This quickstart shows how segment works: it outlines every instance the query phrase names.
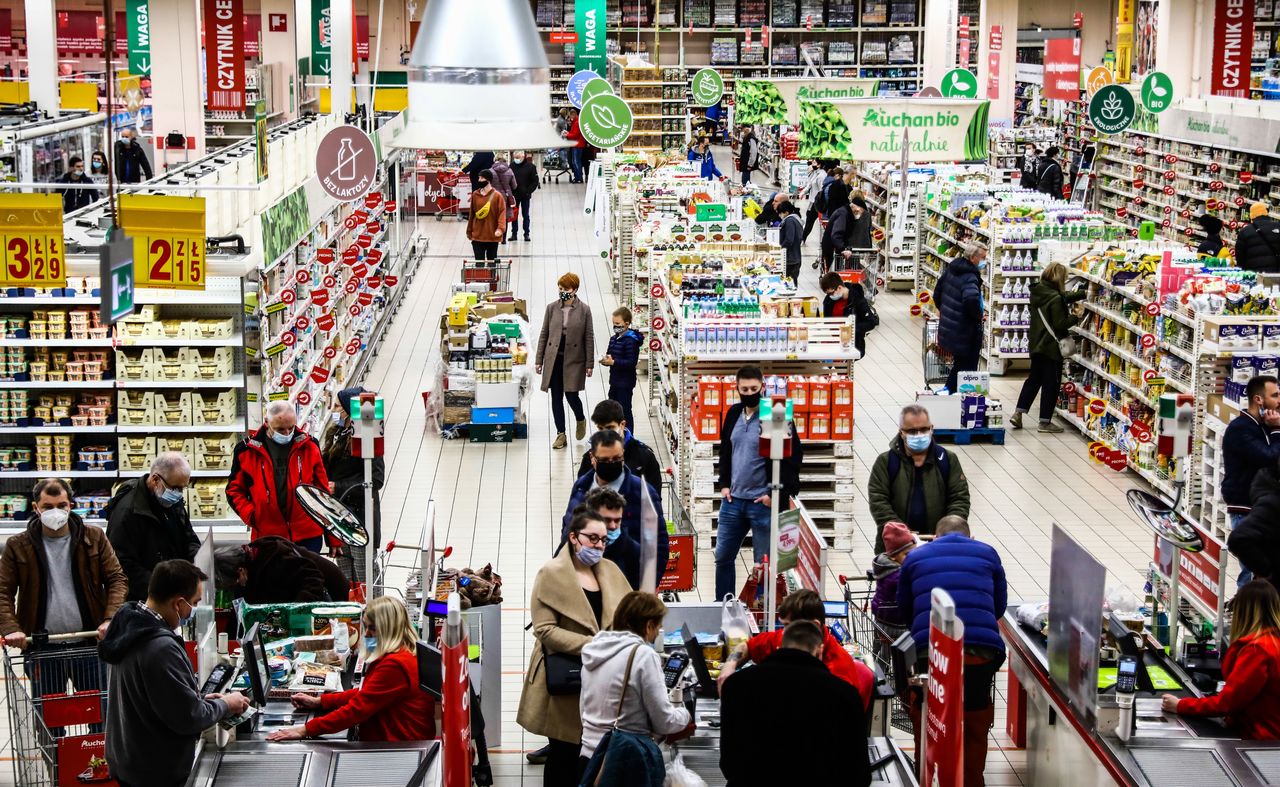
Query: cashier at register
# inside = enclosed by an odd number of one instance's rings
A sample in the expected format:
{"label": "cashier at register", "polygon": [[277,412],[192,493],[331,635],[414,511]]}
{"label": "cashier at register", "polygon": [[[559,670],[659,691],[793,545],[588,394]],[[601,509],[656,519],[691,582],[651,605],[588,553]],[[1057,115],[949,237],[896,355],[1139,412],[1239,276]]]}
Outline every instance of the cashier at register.
{"label": "cashier at register", "polygon": [[1163,711],[1182,715],[1207,716],[1225,716],[1226,726],[1245,740],[1280,740],[1280,595],[1270,581],[1254,580],[1242,586],[1232,601],[1232,641],[1222,660],[1223,688],[1217,695],[1203,698],[1180,698],[1167,694],[1162,697]]}
{"label": "cashier at register", "polygon": [[435,700],[420,688],[416,652],[416,636],[403,601],[385,596],[375,599],[368,605],[362,617],[363,635],[364,677],[361,687],[347,691],[320,695],[297,693],[290,698],[297,709],[324,712],[301,725],[273,731],[266,737],[270,741],[286,741],[331,734],[358,726],[358,740],[367,742],[428,740],[435,737]]}

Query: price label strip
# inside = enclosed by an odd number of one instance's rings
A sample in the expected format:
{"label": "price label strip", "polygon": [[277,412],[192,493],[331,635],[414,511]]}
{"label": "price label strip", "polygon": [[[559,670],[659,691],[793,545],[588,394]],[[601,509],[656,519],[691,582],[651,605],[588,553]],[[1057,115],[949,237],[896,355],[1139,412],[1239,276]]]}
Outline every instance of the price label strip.
{"label": "price label strip", "polygon": [[135,286],[148,288],[204,291],[206,283],[205,236],[205,198],[145,195],[121,195],[120,200],[121,222],[128,235],[135,239]]}
{"label": "price label strip", "polygon": [[3,256],[3,267],[0,271],[0,287],[60,288],[65,287],[67,275],[64,256],[62,199],[59,194],[0,194],[0,246]]}

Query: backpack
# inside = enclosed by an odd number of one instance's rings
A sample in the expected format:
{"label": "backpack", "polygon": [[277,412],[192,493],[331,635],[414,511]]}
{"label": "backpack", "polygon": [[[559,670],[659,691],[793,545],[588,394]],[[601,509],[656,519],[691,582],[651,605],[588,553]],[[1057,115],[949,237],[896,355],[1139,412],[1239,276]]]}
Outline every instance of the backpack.
{"label": "backpack", "polygon": [[[951,470],[949,455],[945,449],[935,443],[934,447],[937,451],[936,460],[944,481],[948,483]],[[888,474],[889,486],[893,485],[901,469],[901,455],[896,451],[890,451],[888,459]]]}

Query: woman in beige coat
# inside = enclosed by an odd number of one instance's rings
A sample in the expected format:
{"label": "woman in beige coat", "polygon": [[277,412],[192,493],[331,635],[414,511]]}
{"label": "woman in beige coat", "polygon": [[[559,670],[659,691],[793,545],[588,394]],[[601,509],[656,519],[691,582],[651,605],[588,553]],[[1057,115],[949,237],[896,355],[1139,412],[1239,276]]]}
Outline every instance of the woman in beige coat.
{"label": "woman in beige coat", "polygon": [[534,581],[531,597],[531,614],[535,640],[520,699],[517,722],[526,731],[548,737],[549,743],[543,783],[549,787],[577,787],[581,773],[579,755],[582,732],[579,694],[552,696],[547,689],[544,658],[552,652],[578,656],[595,634],[611,625],[616,605],[631,589],[623,573],[612,561],[602,559],[607,531],[604,521],[592,511],[575,515],[570,525],[567,546],[539,570]]}
{"label": "woman in beige coat", "polygon": [[558,279],[559,299],[546,306],[535,359],[536,372],[542,376],[541,390],[551,392],[553,419],[558,433],[552,447],[560,450],[567,445],[565,414],[562,399],[567,399],[576,419],[576,439],[580,441],[586,437],[586,418],[579,392],[585,389],[585,380],[592,375],[594,367],[594,338],[590,307],[577,298],[580,281],[578,276],[567,272]]}

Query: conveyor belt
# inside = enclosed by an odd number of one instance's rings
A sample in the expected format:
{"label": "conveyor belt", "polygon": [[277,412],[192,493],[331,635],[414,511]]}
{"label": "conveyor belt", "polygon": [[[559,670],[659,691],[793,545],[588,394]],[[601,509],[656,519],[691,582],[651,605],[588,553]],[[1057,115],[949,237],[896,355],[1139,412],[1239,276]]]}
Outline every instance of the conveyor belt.
{"label": "conveyor belt", "polygon": [[362,787],[405,787],[406,773],[412,773],[417,767],[421,759],[422,752],[410,750],[370,752],[355,751],[338,753],[334,773],[330,783],[336,785],[358,785]]}
{"label": "conveyor belt", "polygon": [[1232,787],[1236,783],[1227,772],[1212,749],[1200,749],[1162,747],[1158,748],[1132,748],[1130,752],[1150,784],[1176,785],[1180,787]]}
{"label": "conveyor belt", "polygon": [[228,752],[221,757],[217,772],[217,787],[263,787],[268,784],[274,787],[300,787],[307,758],[305,753],[277,752],[266,758],[260,754]]}
{"label": "conveyor belt", "polygon": [[1280,784],[1280,750],[1272,749],[1245,749],[1240,752],[1243,756],[1256,770],[1265,783],[1271,785]]}

